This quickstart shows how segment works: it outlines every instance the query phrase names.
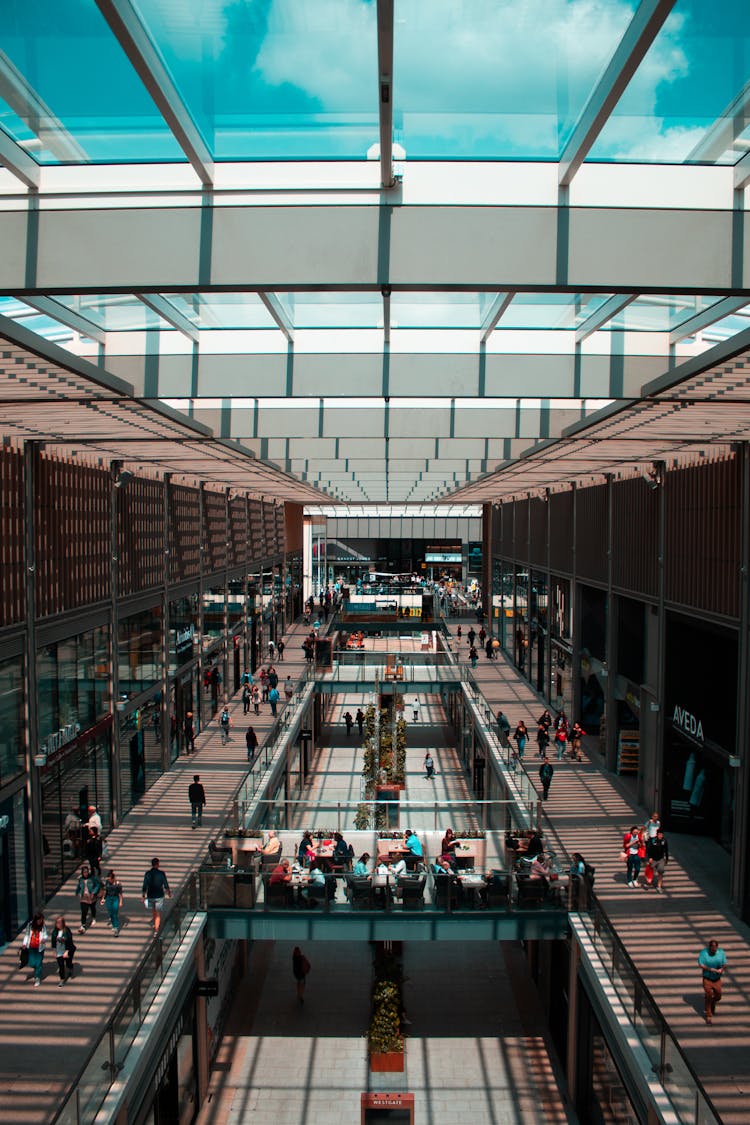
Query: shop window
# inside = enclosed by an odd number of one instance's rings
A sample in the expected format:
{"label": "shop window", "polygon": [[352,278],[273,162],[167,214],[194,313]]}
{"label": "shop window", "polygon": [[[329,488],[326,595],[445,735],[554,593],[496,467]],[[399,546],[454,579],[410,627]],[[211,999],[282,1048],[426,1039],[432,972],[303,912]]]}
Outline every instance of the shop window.
{"label": "shop window", "polygon": [[4,784],[23,772],[25,767],[24,736],[23,657],[20,655],[0,662],[0,784]]}

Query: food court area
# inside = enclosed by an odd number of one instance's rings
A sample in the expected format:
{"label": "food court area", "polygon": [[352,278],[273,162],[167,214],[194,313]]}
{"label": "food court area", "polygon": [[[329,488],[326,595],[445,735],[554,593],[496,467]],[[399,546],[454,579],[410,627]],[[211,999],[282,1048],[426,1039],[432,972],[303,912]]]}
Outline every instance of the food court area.
{"label": "food court area", "polygon": [[[347,736],[343,715],[367,707],[369,696],[344,694],[333,697],[303,801],[275,804],[258,828],[231,828],[212,844],[202,878],[208,905],[230,905],[267,910],[474,911],[565,910],[585,892],[584,880],[560,864],[553,848],[532,825],[518,825],[513,802],[493,801],[478,802],[470,795],[439,695],[410,696],[403,712],[407,725],[405,784],[394,787],[385,784],[375,800],[365,804],[370,824],[361,828],[361,741],[355,729]],[[434,777],[426,776],[424,761],[429,754],[434,764]]]}

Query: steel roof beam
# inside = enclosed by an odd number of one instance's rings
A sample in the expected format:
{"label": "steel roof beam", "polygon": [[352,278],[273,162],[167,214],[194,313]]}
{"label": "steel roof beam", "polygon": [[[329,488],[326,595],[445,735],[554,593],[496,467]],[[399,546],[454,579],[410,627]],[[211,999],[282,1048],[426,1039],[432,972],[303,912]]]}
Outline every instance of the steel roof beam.
{"label": "steel roof beam", "polygon": [[741,158],[735,166],[734,171],[734,184],[735,190],[742,190],[750,184],[750,153],[747,154]]}
{"label": "steel roof beam", "polygon": [[149,308],[172,327],[196,343],[199,341],[200,333],[199,329],[165,297],[157,294],[150,294],[134,293],[135,298]]}
{"label": "steel roof beam", "polygon": [[673,345],[692,335],[747,306],[750,301],[746,298],[726,298],[718,301],[714,304],[684,321],[670,332],[669,344]]}
{"label": "steel roof beam", "polygon": [[89,156],[67,130],[34,88],[27,81],[4,52],[0,51],[0,95],[38,140],[41,146],[63,162],[89,163]]}
{"label": "steel roof beam", "polygon": [[23,303],[40,313],[53,319],[70,328],[81,335],[91,339],[102,345],[106,344],[106,332],[99,326],[82,315],[70,309],[53,299],[41,296],[35,297],[24,297]]}
{"label": "steel roof beam", "polygon": [[691,151],[685,159],[685,163],[702,162],[717,162],[746,128],[750,117],[750,83],[747,83],[733,99]]}
{"label": "steel roof beam", "polygon": [[280,303],[274,294],[258,291],[258,296],[270,315],[289,343],[294,344],[294,332],[293,325],[284,311]]}
{"label": "steel roof beam", "polygon": [[498,294],[482,324],[480,343],[486,343],[489,337],[512,302],[516,294],[514,290],[509,292]]}
{"label": "steel roof beam", "polygon": [[637,295],[630,295],[624,296],[616,293],[597,310],[583,321],[576,330],[575,335],[576,343],[581,343],[609,321],[630,304],[637,299]]}
{"label": "steel roof beam", "polygon": [[559,167],[559,184],[564,187],[571,183],[578,169],[588,154],[617,103],[674,6],[675,0],[642,0],[635,12],[611,60],[588,99],[561,157]]}
{"label": "steel roof beam", "polygon": [[23,183],[26,188],[37,191],[40,185],[40,168],[27,152],[4,132],[0,129],[0,163]]}
{"label": "steel roof beam", "polygon": [[378,83],[379,128],[380,150],[381,184],[386,189],[394,186],[395,180],[393,165],[393,53],[394,0],[377,0]]}
{"label": "steel roof beam", "polygon": [[199,179],[205,186],[213,186],[213,158],[199,130],[131,3],[130,0],[96,0],[97,5],[133,67],[140,77]]}

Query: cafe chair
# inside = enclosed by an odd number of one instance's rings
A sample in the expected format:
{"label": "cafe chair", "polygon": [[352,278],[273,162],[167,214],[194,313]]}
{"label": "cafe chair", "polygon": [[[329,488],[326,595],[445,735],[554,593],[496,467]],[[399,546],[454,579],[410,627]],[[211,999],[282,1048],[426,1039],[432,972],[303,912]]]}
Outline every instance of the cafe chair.
{"label": "cafe chair", "polygon": [[422,875],[415,877],[402,877],[398,883],[403,909],[423,909],[424,905],[424,892],[426,880],[426,875]]}
{"label": "cafe chair", "polygon": [[493,871],[488,879],[486,891],[486,902],[488,909],[499,909],[507,907],[510,896],[510,882],[508,873],[500,871]]}
{"label": "cafe chair", "polygon": [[347,873],[346,877],[347,893],[350,904],[353,909],[372,909],[372,888],[369,876],[355,876]]}
{"label": "cafe chair", "polygon": [[518,874],[516,878],[518,894],[518,898],[517,903],[519,908],[533,907],[537,907],[541,906],[546,896],[547,890],[547,881],[541,878],[537,879],[533,879],[524,875]]}
{"label": "cafe chair", "polygon": [[266,909],[286,909],[292,902],[292,891],[289,885],[283,882],[272,884],[270,882],[270,875],[264,875],[265,901]]}
{"label": "cafe chair", "polygon": [[438,907],[453,909],[457,906],[458,894],[455,878],[452,874],[441,874],[435,873],[434,878],[435,887],[434,890],[434,905]]}

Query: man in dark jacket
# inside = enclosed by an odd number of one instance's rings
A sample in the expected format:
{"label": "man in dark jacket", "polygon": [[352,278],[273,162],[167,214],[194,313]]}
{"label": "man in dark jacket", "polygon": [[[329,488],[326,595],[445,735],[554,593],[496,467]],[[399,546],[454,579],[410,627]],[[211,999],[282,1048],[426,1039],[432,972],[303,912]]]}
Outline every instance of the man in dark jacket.
{"label": "man in dark jacket", "polygon": [[664,871],[669,859],[669,851],[668,844],[661,826],[657,831],[656,836],[648,839],[646,846],[646,857],[653,870],[654,875],[652,885],[656,887],[658,893],[662,893]]}
{"label": "man in dark jacket", "polygon": [[554,768],[545,754],[545,756],[539,770],[539,776],[542,784],[543,792],[543,799],[547,801],[549,794],[549,790],[554,772]]}
{"label": "man in dark jacket", "polygon": [[195,828],[202,825],[202,814],[206,801],[204,788],[200,782],[200,775],[194,775],[193,780],[188,789],[188,797],[191,805],[192,827]]}

